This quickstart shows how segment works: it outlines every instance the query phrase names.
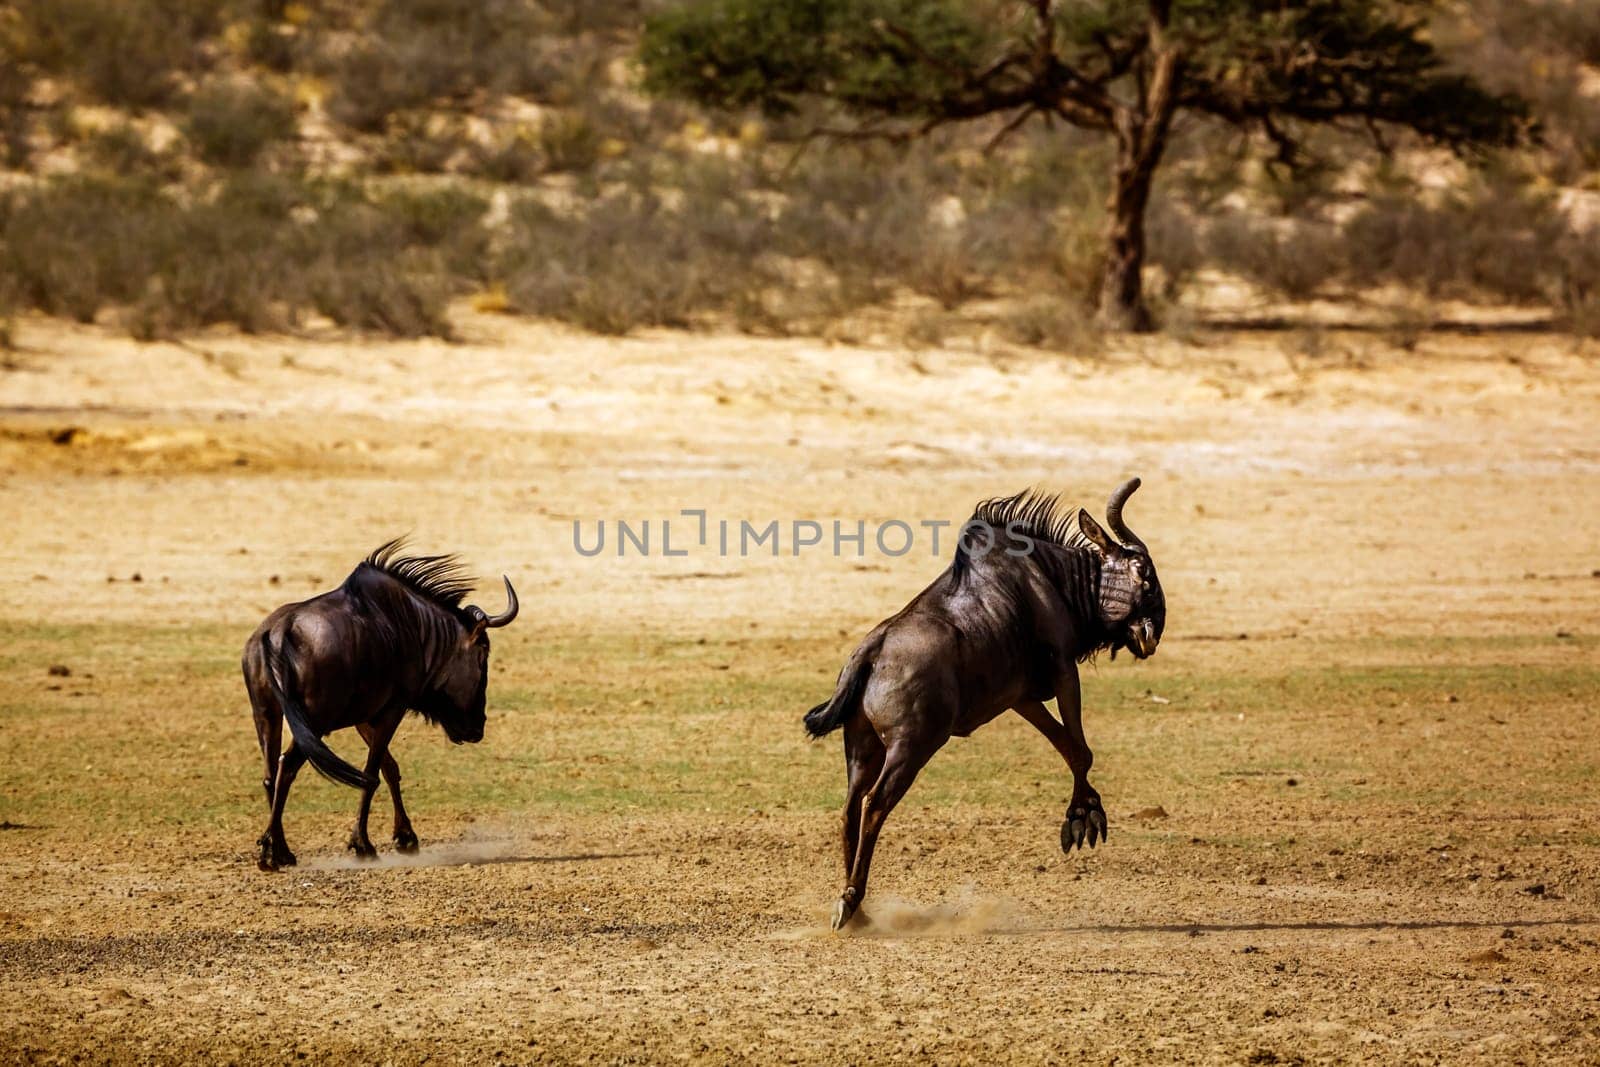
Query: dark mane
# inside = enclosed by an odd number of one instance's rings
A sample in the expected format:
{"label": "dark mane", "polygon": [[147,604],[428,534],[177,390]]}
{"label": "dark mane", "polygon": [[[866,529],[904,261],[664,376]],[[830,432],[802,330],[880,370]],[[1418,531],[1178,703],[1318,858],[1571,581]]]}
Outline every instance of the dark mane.
{"label": "dark mane", "polygon": [[[1059,495],[1028,489],[1008,497],[994,498],[980,502],[966,525],[986,524],[995,540],[990,558],[1007,558],[1004,548],[1023,537],[1064,550],[1047,552],[1032,551],[1027,557],[1032,566],[1041,567],[1080,627],[1079,635],[1085,644],[1076,653],[1080,661],[1091,658],[1098,649],[1106,647],[1109,637],[1100,623],[1096,592],[1101,570],[1101,554],[1081,532],[1077,508],[1064,508]],[[949,571],[948,591],[960,590],[973,571],[977,556],[969,553],[966,534],[958,538],[955,556]],[[1015,610],[1020,602],[1015,600],[1016,590],[1010,579],[988,587],[987,595],[1001,598]]]}
{"label": "dark mane", "polygon": [[1090,544],[1079,530],[1076,510],[1062,508],[1059,495],[1028,489],[1008,497],[993,498],[980,502],[958,536],[951,574],[953,588],[960,585],[972,562],[968,549],[967,528],[977,524],[987,526],[996,544],[1012,543],[1013,534],[1070,549],[1090,549]]}
{"label": "dark mane", "polygon": [[970,522],[984,522],[1001,534],[1014,524],[1017,532],[1033,539],[1065,547],[1089,547],[1089,543],[1079,530],[1076,508],[1062,508],[1059,494],[1044,493],[1034,489],[1028,489],[1008,497],[987,499],[978,504]]}
{"label": "dark mane", "polygon": [[403,536],[391,540],[375,549],[361,565],[379,571],[401,583],[419,595],[453,612],[459,610],[461,601],[473,588],[476,580],[465,572],[463,565],[454,554],[427,556],[411,556],[401,555],[407,547]]}

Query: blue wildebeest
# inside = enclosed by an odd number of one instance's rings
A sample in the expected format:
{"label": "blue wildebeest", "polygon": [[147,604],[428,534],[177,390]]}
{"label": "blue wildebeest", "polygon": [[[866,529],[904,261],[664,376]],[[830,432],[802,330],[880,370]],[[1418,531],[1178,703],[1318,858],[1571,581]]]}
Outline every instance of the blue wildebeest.
{"label": "blue wildebeest", "polygon": [[[1081,697],[1077,664],[1098,651],[1126,649],[1142,660],[1154,653],[1165,626],[1165,599],[1147,547],[1123,522],[1122,507],[1141,483],[1133,478],[1111,494],[1106,511],[1110,535],[1085,511],[1062,514],[1057,497],[1029,492],[981,504],[965,526],[950,567],[903,609],[871,630],[843,667],[833,697],[806,713],[805,728],[815,738],[843,728],[848,785],[843,820],[844,885],[832,919],[835,930],[850,922],[864,898],[873,849],[885,820],[931,756],[953,736],[966,736],[1010,708],[1041,732],[1065,759],[1075,783],[1061,832],[1062,849],[1094,845],[1108,833],[1100,798],[1086,778],[1093,759],[1081,726]],[[1056,698],[1060,720],[1044,705]]]}
{"label": "blue wildebeest", "polygon": [[[489,640],[487,630],[509,624],[518,614],[518,599],[508,578],[504,579],[508,608],[492,617],[475,605],[459,606],[472,584],[454,556],[404,556],[400,538],[383,545],[360,563],[337,590],[274,610],[247,641],[242,666],[265,768],[263,783],[270,809],[269,825],[258,842],[258,865],[265,871],[296,864],[283,832],[282,816],[289,789],[306,759],[326,777],[361,790],[358,816],[347,846],[361,858],[376,857],[366,826],[380,771],[390,790],[394,807],[394,843],[401,852],[416,851],[418,842],[401,800],[399,767],[387,747],[408,710],[438,724],[454,743],[481,741],[484,731]],[[324,734],[354,726],[369,747],[364,772],[341,759],[321,740]],[[287,720],[292,738],[282,746],[282,725]]]}

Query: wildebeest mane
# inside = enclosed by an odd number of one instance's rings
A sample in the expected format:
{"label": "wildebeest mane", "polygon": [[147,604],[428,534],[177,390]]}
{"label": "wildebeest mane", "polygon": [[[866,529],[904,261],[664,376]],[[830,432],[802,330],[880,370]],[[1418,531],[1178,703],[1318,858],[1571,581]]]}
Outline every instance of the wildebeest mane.
{"label": "wildebeest mane", "polygon": [[1076,509],[1062,508],[1059,494],[1046,493],[1033,489],[1027,489],[1008,497],[994,498],[980,502],[971,520],[985,522],[999,533],[1012,529],[1027,537],[1064,547],[1088,547],[1089,543],[1079,530]]}
{"label": "wildebeest mane", "polygon": [[995,551],[1001,551],[1013,542],[1014,535],[1024,536],[1037,541],[1073,549],[1089,549],[1090,543],[1079,530],[1076,510],[1062,507],[1060,495],[1027,489],[1010,496],[986,499],[978,504],[957,540],[952,576],[957,585],[970,565],[967,530],[975,524],[987,525],[994,540]]}
{"label": "wildebeest mane", "polygon": [[[979,522],[988,526],[995,541],[990,555],[1005,557],[1005,549],[1014,545],[1018,537],[1028,537],[1037,543],[1055,546],[1065,551],[1040,553],[1036,547],[1029,557],[1036,566],[1043,567],[1082,629],[1080,635],[1085,643],[1078,658],[1087,659],[1109,639],[1100,621],[1096,595],[1101,563],[1099,553],[1079,529],[1077,509],[1063,506],[1060,495],[1028,489],[1013,495],[980,501],[966,527]],[[950,590],[960,588],[975,560],[968,552],[967,536],[959,537],[950,572]],[[988,593],[1010,600],[1017,592],[1009,582],[1003,582]]]}
{"label": "wildebeest mane", "polygon": [[454,613],[459,612],[462,599],[472,590],[475,580],[465,569],[457,556],[453,554],[412,556],[403,554],[407,546],[404,536],[393,539],[375,549],[364,561],[363,565],[386,574],[419,595]]}

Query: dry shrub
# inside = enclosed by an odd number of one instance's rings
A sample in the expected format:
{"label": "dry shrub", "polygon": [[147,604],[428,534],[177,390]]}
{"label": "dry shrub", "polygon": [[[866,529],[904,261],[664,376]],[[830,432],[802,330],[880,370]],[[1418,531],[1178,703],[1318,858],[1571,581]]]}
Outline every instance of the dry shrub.
{"label": "dry shrub", "polygon": [[252,80],[229,78],[207,82],[194,92],[188,100],[183,125],[185,135],[203,160],[214,165],[237,168],[252,165],[267,147],[292,135],[296,129],[295,106],[291,99],[266,85]]}
{"label": "dry shrub", "polygon": [[176,178],[181,163],[172,151],[159,152],[153,149],[145,135],[130,123],[121,122],[93,132],[84,138],[82,145],[85,164],[91,169],[110,176],[152,175],[165,179]]}
{"label": "dry shrub", "polygon": [[1090,349],[1100,337],[1094,325],[1091,311],[1081,302],[1070,299],[1045,295],[1037,295],[1026,298],[997,318],[996,327],[1005,339],[1016,344],[1068,353],[1080,354]]}
{"label": "dry shrub", "polygon": [[641,326],[690,326],[704,313],[743,310],[747,316],[765,283],[775,280],[759,265],[760,252],[768,242],[770,224],[753,205],[739,197],[722,195],[713,184],[686,187],[680,204],[670,206],[652,190],[632,187],[594,199],[581,214],[559,213],[532,201],[516,208],[502,271],[511,306],[519,311],[561,319],[600,333],[620,334]]}
{"label": "dry shrub", "polygon": [[537,179],[545,170],[546,159],[536,130],[528,127],[518,127],[502,133],[488,145],[475,145],[470,152],[469,172],[494,181],[508,183],[528,183]]}
{"label": "dry shrub", "polygon": [[551,38],[552,21],[538,5],[522,0],[382,0],[364,33],[351,48],[327,58],[324,64],[336,87],[328,106],[333,117],[353,129],[380,132],[392,114],[433,103],[465,99],[475,92],[536,94],[553,80],[552,70],[561,56],[560,42]]}
{"label": "dry shrub", "polygon": [[88,321],[108,311],[119,311],[136,337],[168,336],[213,323],[232,323],[246,330],[290,329],[313,309],[344,325],[402,336],[449,333],[445,310],[469,259],[483,250],[474,244],[481,208],[453,196],[435,200],[421,194],[376,199],[349,185],[309,185],[245,173],[220,185],[210,196],[179,201],[144,182],[72,179],[0,196],[0,286],[15,292],[20,305]]}
{"label": "dry shrub", "polygon": [[1387,196],[1373,199],[1345,228],[1344,269],[1350,283],[1397,283],[1433,297],[1484,298],[1520,304],[1535,303],[1550,298],[1554,252],[1568,227],[1548,198],[1529,196],[1512,187],[1492,183],[1433,205],[1410,197]]}
{"label": "dry shrub", "polygon": [[1452,63],[1496,90],[1513,90],[1532,102],[1541,125],[1543,148],[1538,154],[1540,171],[1559,184],[1581,184],[1600,163],[1600,101],[1587,84],[1600,60],[1600,6],[1588,0],[1477,0],[1469,5],[1442,5],[1436,18],[1435,32]]}
{"label": "dry shrub", "polygon": [[948,315],[936,309],[922,309],[909,316],[904,322],[900,331],[901,345],[914,350],[939,348],[943,346],[951,323]]}
{"label": "dry shrub", "polygon": [[1344,278],[1343,240],[1335,226],[1313,219],[1266,219],[1229,211],[1210,220],[1199,239],[1199,260],[1247,279],[1268,292],[1279,293],[1296,300],[1308,299]]}
{"label": "dry shrub", "polygon": [[1556,248],[1556,257],[1560,274],[1558,282],[1558,307],[1565,318],[1567,330],[1576,336],[1589,338],[1600,337],[1600,227],[1569,233]]}
{"label": "dry shrub", "polygon": [[137,108],[161,105],[175,93],[181,75],[196,69],[203,63],[203,39],[217,31],[222,7],[213,0],[15,0],[14,59],[67,78],[104,103]]}
{"label": "dry shrub", "polygon": [[537,140],[544,157],[546,169],[553,172],[587,171],[600,160],[603,136],[593,121],[582,112],[562,112],[548,117],[540,127]]}

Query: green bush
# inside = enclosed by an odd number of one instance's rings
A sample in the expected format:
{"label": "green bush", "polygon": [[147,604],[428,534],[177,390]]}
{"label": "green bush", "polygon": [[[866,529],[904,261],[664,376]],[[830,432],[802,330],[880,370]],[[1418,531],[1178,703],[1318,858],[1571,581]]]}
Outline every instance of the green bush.
{"label": "green bush", "polygon": [[222,79],[203,84],[189,99],[183,124],[184,133],[202,159],[216,166],[240,168],[252,165],[267,147],[294,134],[296,126],[295,106],[288,97],[261,83],[236,79]]}

